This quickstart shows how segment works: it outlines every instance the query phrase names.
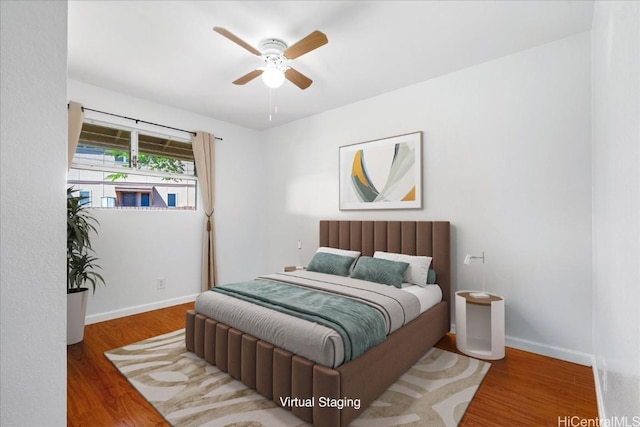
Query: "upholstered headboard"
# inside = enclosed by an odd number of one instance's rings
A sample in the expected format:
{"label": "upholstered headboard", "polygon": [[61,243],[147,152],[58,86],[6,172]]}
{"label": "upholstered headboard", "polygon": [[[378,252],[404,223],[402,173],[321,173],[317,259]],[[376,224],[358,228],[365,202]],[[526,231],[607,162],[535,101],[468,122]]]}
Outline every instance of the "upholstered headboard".
{"label": "upholstered headboard", "polygon": [[330,247],[360,251],[365,256],[372,256],[375,251],[382,251],[432,257],[432,267],[436,272],[438,285],[442,288],[443,301],[447,301],[450,313],[451,300],[450,243],[450,223],[446,221],[356,221],[320,220],[319,240],[320,246]]}

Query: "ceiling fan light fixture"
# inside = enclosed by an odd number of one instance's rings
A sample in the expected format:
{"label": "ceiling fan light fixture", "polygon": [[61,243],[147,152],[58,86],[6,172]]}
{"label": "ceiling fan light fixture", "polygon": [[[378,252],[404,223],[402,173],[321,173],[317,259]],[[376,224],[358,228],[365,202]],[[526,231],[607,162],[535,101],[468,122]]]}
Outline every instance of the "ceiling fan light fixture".
{"label": "ceiling fan light fixture", "polygon": [[295,69],[288,66],[288,62],[312,51],[328,43],[328,39],[324,33],[316,30],[290,46],[278,39],[270,38],[260,41],[259,50],[255,48],[224,28],[215,26],[213,30],[253,54],[262,58],[266,65],[254,70],[235,80],[232,84],[243,85],[261,75],[265,84],[271,88],[279,88],[286,79],[301,89],[306,89],[312,84],[312,80]]}
{"label": "ceiling fan light fixture", "polygon": [[270,88],[277,88],[281,87],[285,80],[285,76],[283,70],[273,67],[267,67],[262,74],[262,78],[265,84]]}

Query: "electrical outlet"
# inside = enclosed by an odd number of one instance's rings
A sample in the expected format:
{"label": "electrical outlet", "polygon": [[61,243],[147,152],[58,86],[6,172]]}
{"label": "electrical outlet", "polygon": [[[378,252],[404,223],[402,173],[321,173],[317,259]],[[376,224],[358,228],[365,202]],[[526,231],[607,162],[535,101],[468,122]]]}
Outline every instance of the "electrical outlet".
{"label": "electrical outlet", "polygon": [[157,281],[157,288],[158,290],[163,289],[165,289],[166,282],[165,284],[165,278],[158,278]]}

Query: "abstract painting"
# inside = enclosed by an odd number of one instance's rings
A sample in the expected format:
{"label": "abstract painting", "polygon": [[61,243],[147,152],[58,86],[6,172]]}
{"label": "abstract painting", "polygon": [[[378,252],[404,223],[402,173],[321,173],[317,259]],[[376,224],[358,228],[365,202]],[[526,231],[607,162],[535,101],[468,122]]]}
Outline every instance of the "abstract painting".
{"label": "abstract painting", "polygon": [[422,132],[408,134],[339,147],[340,169],[340,210],[369,209],[399,209],[422,208],[422,176],[421,159]]}

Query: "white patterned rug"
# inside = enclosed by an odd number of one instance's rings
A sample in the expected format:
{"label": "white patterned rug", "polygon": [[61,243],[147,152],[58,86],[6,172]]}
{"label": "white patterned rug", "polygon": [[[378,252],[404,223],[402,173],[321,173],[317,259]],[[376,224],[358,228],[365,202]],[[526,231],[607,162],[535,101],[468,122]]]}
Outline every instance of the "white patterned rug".
{"label": "white patterned rug", "polygon": [[[244,426],[249,427],[304,426],[308,424],[228,375],[186,350],[184,343],[184,329],[106,352],[106,356],[128,380],[155,408],[173,426]],[[352,422],[351,426],[373,426],[377,427],[396,426],[457,426],[490,366],[488,363],[435,348],[432,349],[375,401],[362,415]]]}

